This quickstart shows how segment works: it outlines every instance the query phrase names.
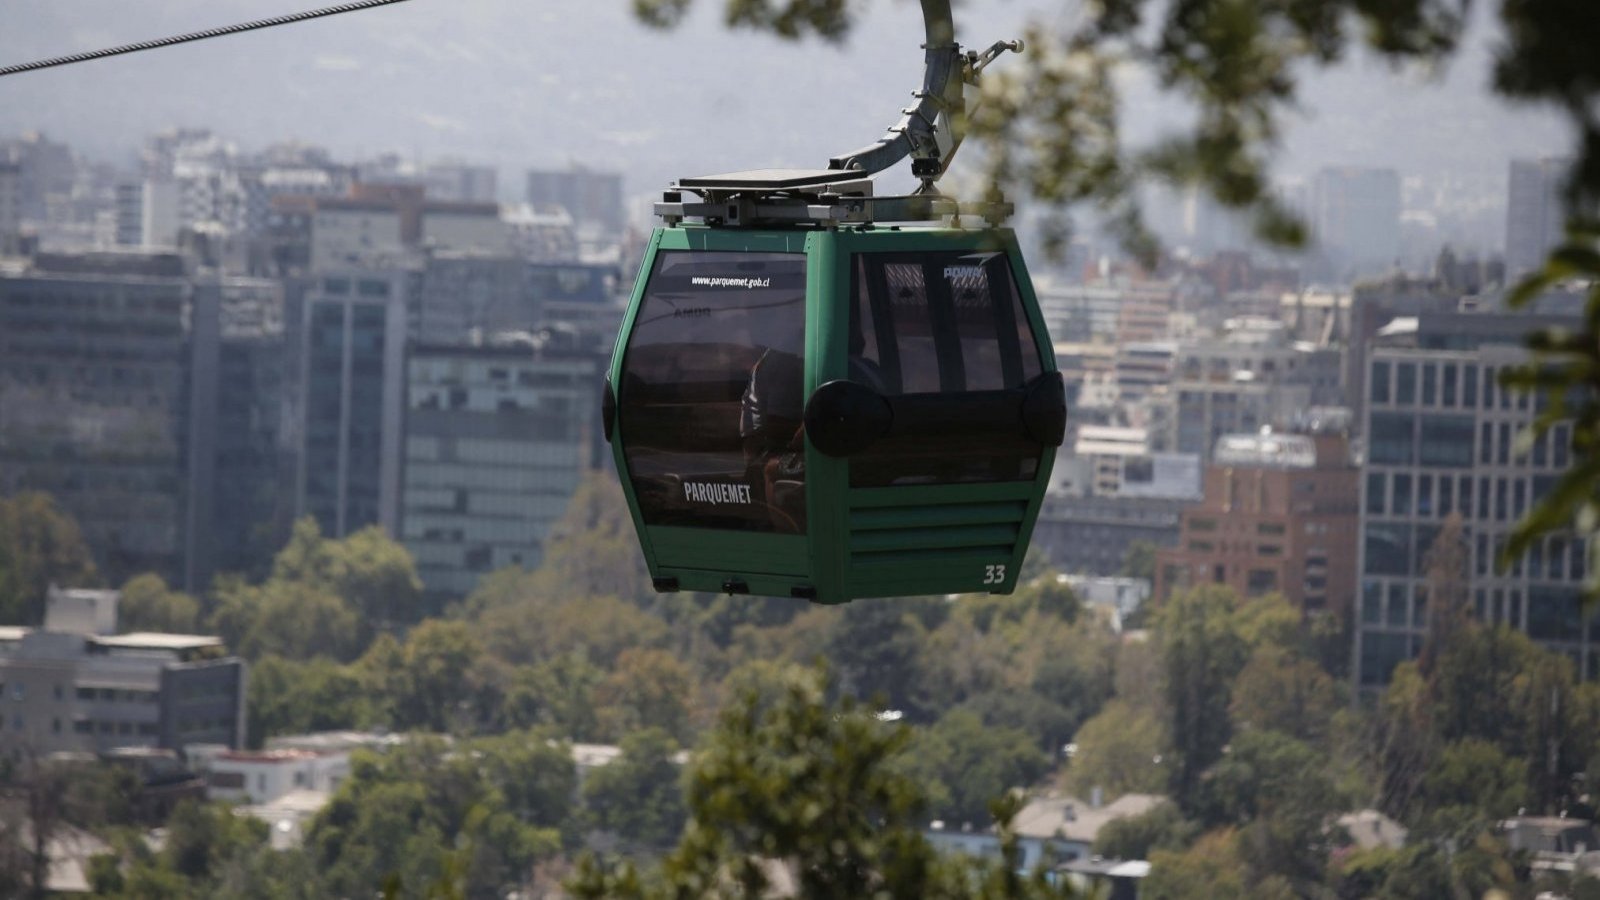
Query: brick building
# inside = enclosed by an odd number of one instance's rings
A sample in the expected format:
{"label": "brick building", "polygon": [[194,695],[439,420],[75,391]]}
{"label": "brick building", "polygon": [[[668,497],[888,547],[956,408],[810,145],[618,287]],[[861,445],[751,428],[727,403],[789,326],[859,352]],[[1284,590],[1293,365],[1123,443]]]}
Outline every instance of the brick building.
{"label": "brick building", "polygon": [[1304,611],[1348,612],[1355,592],[1359,509],[1358,469],[1351,463],[1345,438],[1340,435],[1263,434],[1226,436],[1217,442],[1212,463],[1204,472],[1204,499],[1182,513],[1179,546],[1157,552],[1155,597],[1163,599],[1174,590],[1205,583],[1227,584],[1246,596],[1279,592]]}

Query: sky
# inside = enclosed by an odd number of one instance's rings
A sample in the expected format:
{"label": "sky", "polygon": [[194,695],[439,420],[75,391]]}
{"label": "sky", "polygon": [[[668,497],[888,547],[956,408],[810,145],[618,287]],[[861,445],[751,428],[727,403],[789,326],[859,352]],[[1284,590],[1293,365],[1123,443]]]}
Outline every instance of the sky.
{"label": "sky", "polygon": [[[320,144],[349,160],[392,150],[417,158],[451,156],[502,167],[502,193],[520,192],[522,169],[575,162],[623,170],[632,195],[651,193],[678,176],[769,166],[823,167],[828,157],[875,140],[920,83],[920,9],[910,0],[870,0],[846,44],[794,43],[722,27],[716,3],[700,0],[690,20],[674,32],[652,31],[633,20],[628,0],[412,0],[398,5],[190,45],[0,79],[0,137],[35,129],[105,162],[130,163],[145,135],[174,126],[208,126],[248,150],[289,138]],[[1449,173],[1501,182],[1511,157],[1561,155],[1569,145],[1568,130],[1553,113],[1508,107],[1487,92],[1493,31],[1479,26],[1461,55],[1443,74],[1400,73],[1362,53],[1336,71],[1308,78],[1301,111],[1292,117],[1277,168],[1281,175],[1303,176],[1326,164],[1394,165],[1404,176]],[[15,63],[324,5],[319,0],[7,0],[0,35],[0,63]],[[1070,15],[1075,4],[1036,0],[970,0],[957,6],[957,37],[972,47],[1019,35],[1028,18]],[[1129,133],[1148,140],[1172,119],[1174,107],[1135,79],[1128,111]]]}

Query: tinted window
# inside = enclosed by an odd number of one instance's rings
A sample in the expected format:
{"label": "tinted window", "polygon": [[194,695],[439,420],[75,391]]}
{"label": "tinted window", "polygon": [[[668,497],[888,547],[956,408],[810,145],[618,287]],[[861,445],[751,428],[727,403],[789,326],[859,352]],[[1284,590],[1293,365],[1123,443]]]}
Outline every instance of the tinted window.
{"label": "tinted window", "polygon": [[[1004,252],[943,252],[858,255],[854,257],[848,377],[889,396],[1009,391],[1019,389],[1043,370],[1038,350]],[[884,438],[850,460],[852,487],[1020,480],[1033,478],[1043,448],[1017,432],[1004,434],[988,432],[927,437]],[[1015,402],[997,394],[996,403]]]}
{"label": "tinted window", "polygon": [[1439,416],[1424,416],[1421,420],[1421,433],[1419,459],[1422,466],[1451,466],[1468,467],[1472,466],[1475,431],[1471,417]]}
{"label": "tinted window", "polygon": [[658,254],[628,340],[619,395],[619,431],[634,489],[646,523],[792,533],[804,532],[803,364],[806,259],[797,254],[664,251]]}
{"label": "tinted window", "polygon": [[[1394,413],[1374,413],[1371,417],[1371,431],[1369,453],[1369,461],[1373,463],[1407,465],[1412,463],[1414,458],[1413,425],[1414,419],[1410,414]],[[1470,441],[1468,447],[1470,453]]]}

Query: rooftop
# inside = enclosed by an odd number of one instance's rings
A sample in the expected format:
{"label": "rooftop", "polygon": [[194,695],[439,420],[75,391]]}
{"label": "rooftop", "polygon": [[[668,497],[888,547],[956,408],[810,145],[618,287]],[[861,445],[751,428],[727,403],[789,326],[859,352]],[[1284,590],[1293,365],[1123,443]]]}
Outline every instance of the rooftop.
{"label": "rooftop", "polygon": [[287,764],[310,759],[316,759],[323,755],[313,751],[297,749],[275,749],[273,750],[241,751],[228,751],[217,755],[212,762],[230,762],[264,764]]}
{"label": "rooftop", "polygon": [[119,649],[145,649],[181,651],[223,646],[221,638],[216,636],[160,633],[156,632],[135,632],[126,634],[94,637],[94,642],[100,646]]}
{"label": "rooftop", "polygon": [[1316,466],[1317,455],[1315,443],[1309,436],[1271,433],[1255,434],[1225,435],[1218,439],[1213,456],[1213,464],[1220,466],[1240,466],[1266,468],[1312,468]]}
{"label": "rooftop", "polygon": [[1168,800],[1165,796],[1144,794],[1126,794],[1111,803],[1096,807],[1075,798],[1055,796],[1034,799],[1018,813],[1014,823],[1015,832],[1022,837],[1048,838],[1057,837],[1091,844],[1102,827],[1111,821],[1143,814]]}

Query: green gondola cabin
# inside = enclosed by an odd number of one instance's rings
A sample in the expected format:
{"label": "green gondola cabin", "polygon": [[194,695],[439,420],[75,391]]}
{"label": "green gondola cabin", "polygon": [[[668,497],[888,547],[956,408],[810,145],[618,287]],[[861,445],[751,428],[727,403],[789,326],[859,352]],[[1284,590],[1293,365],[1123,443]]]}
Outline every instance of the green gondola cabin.
{"label": "green gondola cabin", "polygon": [[1062,384],[1014,234],[997,227],[888,227],[871,223],[732,228],[713,217],[709,225],[675,221],[653,233],[619,336],[607,383],[604,424],[656,589],[759,594],[835,603],[863,597],[1013,590],[1066,420]]}

